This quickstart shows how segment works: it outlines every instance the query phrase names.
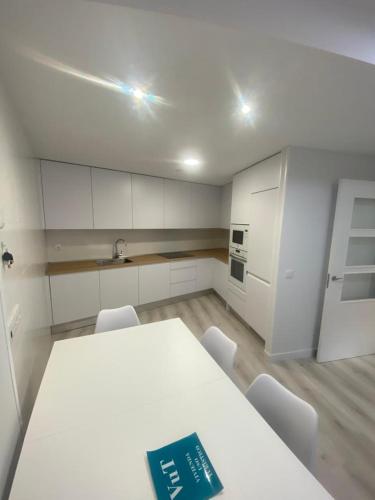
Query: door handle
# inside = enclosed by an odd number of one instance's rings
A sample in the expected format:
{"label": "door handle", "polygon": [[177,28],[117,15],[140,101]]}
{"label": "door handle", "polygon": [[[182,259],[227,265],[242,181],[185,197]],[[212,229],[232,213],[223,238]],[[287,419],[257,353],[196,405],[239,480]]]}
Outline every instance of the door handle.
{"label": "door handle", "polygon": [[335,276],[332,276],[331,280],[334,281],[344,280],[344,277],[340,277],[333,275]]}

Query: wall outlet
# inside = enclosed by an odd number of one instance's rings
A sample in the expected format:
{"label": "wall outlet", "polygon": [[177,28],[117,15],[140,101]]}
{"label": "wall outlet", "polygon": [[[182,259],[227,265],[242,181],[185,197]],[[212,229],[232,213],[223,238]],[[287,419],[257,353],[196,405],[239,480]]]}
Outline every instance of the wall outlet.
{"label": "wall outlet", "polygon": [[284,274],[285,279],[293,279],[295,274],[295,271],[292,269],[287,269]]}

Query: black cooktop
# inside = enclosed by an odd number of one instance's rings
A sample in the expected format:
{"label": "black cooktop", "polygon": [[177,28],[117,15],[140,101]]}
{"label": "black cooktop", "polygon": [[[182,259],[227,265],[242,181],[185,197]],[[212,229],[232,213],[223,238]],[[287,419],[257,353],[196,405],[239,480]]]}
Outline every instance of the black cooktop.
{"label": "black cooktop", "polygon": [[169,259],[184,258],[193,257],[193,255],[185,252],[168,252],[166,253],[159,253],[158,255],[166,258]]}

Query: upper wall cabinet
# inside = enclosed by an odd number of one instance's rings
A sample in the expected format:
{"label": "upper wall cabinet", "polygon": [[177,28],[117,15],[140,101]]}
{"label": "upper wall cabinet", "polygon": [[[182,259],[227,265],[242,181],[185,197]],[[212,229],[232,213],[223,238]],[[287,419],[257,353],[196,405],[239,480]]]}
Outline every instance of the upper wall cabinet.
{"label": "upper wall cabinet", "polygon": [[229,229],[230,225],[231,204],[232,192],[232,182],[222,187],[221,192],[221,204],[220,223],[220,227],[225,229]]}
{"label": "upper wall cabinet", "polygon": [[164,182],[164,228],[192,228],[191,194],[191,183],[181,181],[165,179]]}
{"label": "upper wall cabinet", "polygon": [[92,205],[91,176],[90,167],[66,164],[57,162],[42,161],[42,177],[45,219],[46,229],[93,229],[93,224]]}
{"label": "upper wall cabinet", "polygon": [[235,175],[233,179],[232,194],[231,219],[231,223],[238,224],[249,224],[248,203],[251,191],[251,169],[249,168]]}
{"label": "upper wall cabinet", "polygon": [[282,155],[278,154],[259,163],[235,175],[233,179],[231,218],[231,223],[238,224],[249,224],[249,215],[250,194],[276,188],[280,186],[281,182],[282,166]]}
{"label": "upper wall cabinet", "polygon": [[132,228],[132,202],[131,175],[128,173],[102,169],[96,168],[92,168],[92,175],[93,212],[94,222],[94,229],[127,229]]}
{"label": "upper wall cabinet", "polygon": [[191,196],[192,204],[191,208],[192,216],[192,228],[216,228],[220,227],[221,199],[221,188],[215,186],[200,184],[191,184]]}
{"label": "upper wall cabinet", "polygon": [[164,219],[163,215],[164,209],[164,184],[163,179],[149,176],[132,174],[132,190],[133,212],[133,229],[158,229],[164,227]]}
{"label": "upper wall cabinet", "polygon": [[258,192],[279,187],[281,180],[281,172],[282,158],[280,153],[259,163],[252,167],[251,168],[251,192]]}

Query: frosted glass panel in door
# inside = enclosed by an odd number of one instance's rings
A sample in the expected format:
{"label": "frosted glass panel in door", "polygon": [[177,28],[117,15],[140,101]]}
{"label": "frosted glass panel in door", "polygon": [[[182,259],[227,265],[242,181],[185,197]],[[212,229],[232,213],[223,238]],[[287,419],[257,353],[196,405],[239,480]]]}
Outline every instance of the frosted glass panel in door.
{"label": "frosted glass panel in door", "polygon": [[375,273],[362,273],[360,274],[346,274],[344,277],[341,299],[342,301],[357,300],[371,299],[375,299]]}
{"label": "frosted glass panel in door", "polygon": [[354,203],[352,220],[351,227],[354,229],[375,229],[375,200],[371,198],[355,198]]}
{"label": "frosted glass panel in door", "polygon": [[346,263],[346,266],[370,266],[375,265],[375,237],[353,237],[349,239],[349,242]]}
{"label": "frosted glass panel in door", "polygon": [[275,249],[275,242],[276,222],[278,215],[278,209],[279,189],[272,189],[265,191],[251,194],[249,209],[250,213],[249,218],[248,261],[247,268],[248,272],[260,279],[269,283],[271,282]]}

